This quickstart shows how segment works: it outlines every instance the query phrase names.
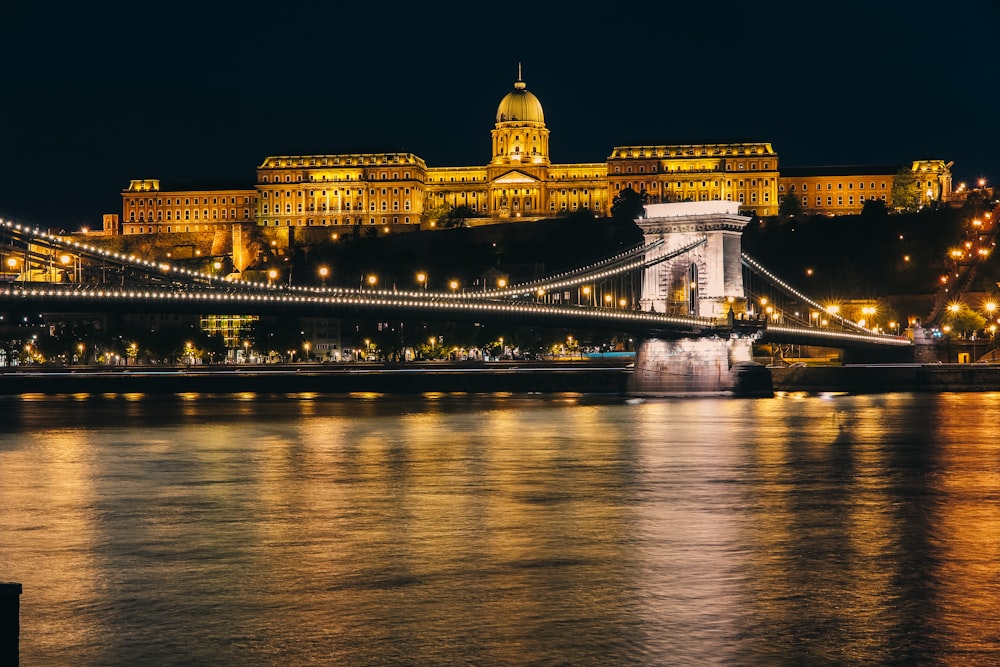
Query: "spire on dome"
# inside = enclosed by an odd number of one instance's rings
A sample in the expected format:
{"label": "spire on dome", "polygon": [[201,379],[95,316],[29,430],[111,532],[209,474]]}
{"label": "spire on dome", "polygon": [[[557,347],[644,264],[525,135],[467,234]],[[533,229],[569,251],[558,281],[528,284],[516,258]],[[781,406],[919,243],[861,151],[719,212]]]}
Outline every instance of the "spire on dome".
{"label": "spire on dome", "polygon": [[518,64],[518,76],[517,80],[514,85],[515,89],[522,90],[526,88],[526,84],[522,81],[522,65],[520,61]]}

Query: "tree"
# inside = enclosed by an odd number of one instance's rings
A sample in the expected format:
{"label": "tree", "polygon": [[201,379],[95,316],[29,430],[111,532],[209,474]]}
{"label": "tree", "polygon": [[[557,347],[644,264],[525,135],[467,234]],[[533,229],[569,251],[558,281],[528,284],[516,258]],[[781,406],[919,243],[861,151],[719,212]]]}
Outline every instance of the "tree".
{"label": "tree", "polygon": [[876,218],[888,216],[888,208],[885,201],[878,199],[869,199],[864,202],[860,216],[866,218]]}
{"label": "tree", "polygon": [[920,198],[920,193],[919,186],[916,175],[911,168],[904,166],[894,174],[891,192],[893,207],[898,211],[908,212],[915,211],[919,208]]}
{"label": "tree", "polygon": [[614,197],[611,208],[611,217],[616,220],[621,221],[634,221],[644,215],[644,207],[648,200],[646,191],[637,192],[630,187],[622,190]]}
{"label": "tree", "polygon": [[802,213],[800,201],[793,188],[788,194],[783,197],[779,205],[778,213],[780,216],[793,217]]}
{"label": "tree", "polygon": [[445,228],[460,228],[465,226],[466,219],[475,216],[475,212],[469,207],[465,205],[460,205],[449,210],[441,219],[441,225]]}

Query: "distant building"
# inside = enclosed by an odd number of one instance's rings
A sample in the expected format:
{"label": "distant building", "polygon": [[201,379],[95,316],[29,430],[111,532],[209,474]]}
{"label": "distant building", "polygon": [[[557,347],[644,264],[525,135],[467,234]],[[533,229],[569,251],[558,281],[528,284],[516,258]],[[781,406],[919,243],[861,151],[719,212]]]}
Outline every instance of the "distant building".
{"label": "distant building", "polygon": [[[891,179],[898,167],[887,166],[779,168],[779,157],[770,143],[757,141],[616,146],[602,163],[554,164],[550,162],[549,133],[541,104],[519,75],[514,87],[499,102],[491,135],[491,159],[483,166],[429,167],[419,156],[406,152],[267,156],[256,169],[256,183],[243,186],[209,188],[174,186],[164,190],[157,179],[133,180],[122,193],[123,205],[120,221],[106,220],[105,234],[140,234],[208,231],[237,222],[269,227],[378,226],[388,231],[395,226],[417,226],[451,208],[468,207],[471,223],[537,219],[582,211],[608,216],[614,197],[627,188],[646,193],[650,203],[716,200],[738,202],[745,212],[765,216],[776,215],[780,199],[793,192],[803,199],[803,209],[813,213],[857,213],[865,200],[876,196],[891,205]],[[951,193],[950,163],[930,159],[912,163],[928,201],[945,201]]]}
{"label": "distant building", "polygon": [[866,200],[874,199],[884,201],[888,208],[892,208],[892,190],[894,176],[902,169],[908,167],[914,172],[920,189],[922,205],[948,201],[952,191],[950,167],[953,163],[946,163],[940,160],[920,160],[910,164],[809,167],[783,167],[778,182],[779,205],[787,196],[799,197],[802,211],[806,214],[848,215],[860,213]]}
{"label": "distant building", "polygon": [[186,187],[176,186],[167,191],[161,190],[160,180],[154,179],[132,180],[122,194],[123,206],[121,219],[116,221],[105,216],[105,233],[109,232],[109,224],[118,227],[120,234],[152,234],[214,231],[220,228],[227,229],[235,222],[252,222],[256,220],[258,190],[249,186]]}

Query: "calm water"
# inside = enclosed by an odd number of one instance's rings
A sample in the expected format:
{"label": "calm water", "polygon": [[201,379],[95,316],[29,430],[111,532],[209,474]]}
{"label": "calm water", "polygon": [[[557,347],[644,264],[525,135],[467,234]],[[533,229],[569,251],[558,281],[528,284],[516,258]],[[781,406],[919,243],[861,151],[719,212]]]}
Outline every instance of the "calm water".
{"label": "calm water", "polygon": [[899,395],[627,402],[616,398],[569,396],[183,396],[167,398],[137,395],[0,398],[0,580],[21,582],[21,665],[603,665],[1000,664],[1000,394]]}

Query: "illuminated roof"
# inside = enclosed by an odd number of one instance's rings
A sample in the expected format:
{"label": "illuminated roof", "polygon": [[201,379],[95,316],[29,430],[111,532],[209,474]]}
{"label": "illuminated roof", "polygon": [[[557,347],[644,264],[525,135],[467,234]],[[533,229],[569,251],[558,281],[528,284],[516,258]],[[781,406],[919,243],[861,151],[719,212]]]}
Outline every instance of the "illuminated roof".
{"label": "illuminated roof", "polygon": [[526,84],[521,80],[519,71],[519,77],[514,85],[515,89],[506,95],[501,101],[498,107],[496,118],[496,123],[518,121],[544,123],[544,116],[542,107],[537,97],[526,89]]}

